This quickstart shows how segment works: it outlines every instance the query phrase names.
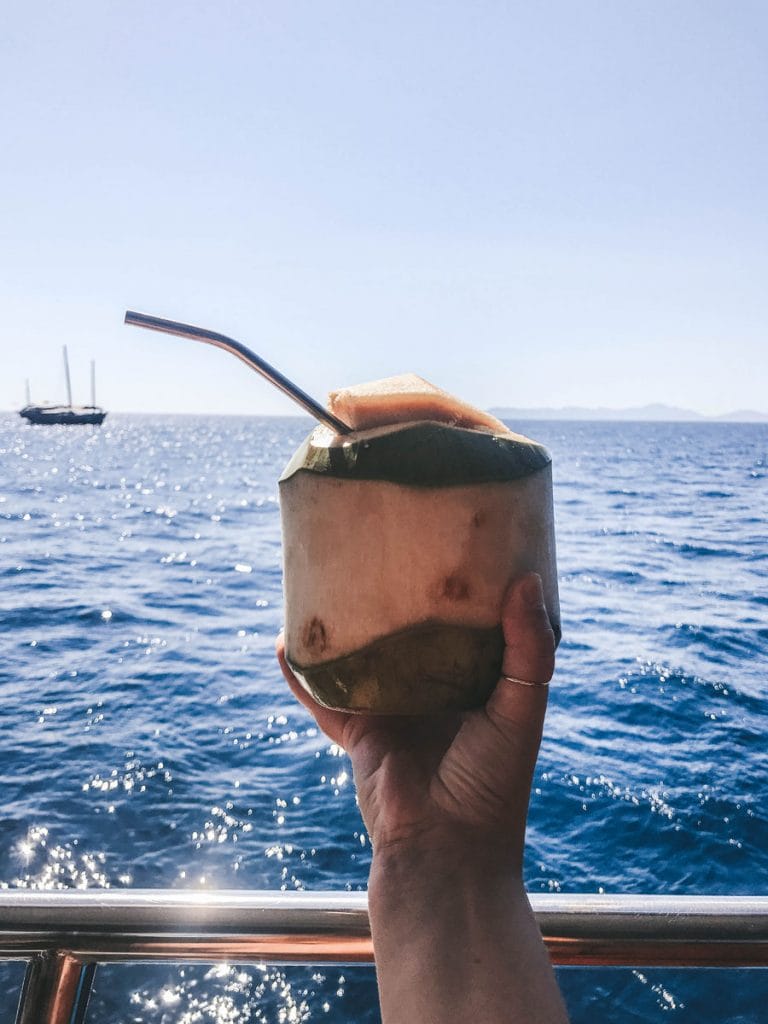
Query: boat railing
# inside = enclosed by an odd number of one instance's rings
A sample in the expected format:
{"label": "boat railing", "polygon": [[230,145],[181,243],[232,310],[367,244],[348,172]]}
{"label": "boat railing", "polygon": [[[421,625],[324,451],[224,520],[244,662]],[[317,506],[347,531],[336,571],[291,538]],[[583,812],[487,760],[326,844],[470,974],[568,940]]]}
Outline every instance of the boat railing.
{"label": "boat railing", "polygon": [[[82,1024],[97,965],[107,963],[164,962],[319,964],[369,964],[374,961],[365,892],[262,892],[240,891],[195,892],[160,890],[0,891],[0,960],[25,960],[27,964],[16,1024]],[[553,962],[557,965],[581,966],[768,967],[768,896],[700,896],[532,894],[530,900]]]}

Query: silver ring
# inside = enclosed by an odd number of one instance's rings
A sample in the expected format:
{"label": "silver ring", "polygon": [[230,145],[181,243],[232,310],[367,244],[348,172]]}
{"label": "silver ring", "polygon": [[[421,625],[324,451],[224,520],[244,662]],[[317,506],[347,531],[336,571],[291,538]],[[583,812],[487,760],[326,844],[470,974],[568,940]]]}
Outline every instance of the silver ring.
{"label": "silver ring", "polygon": [[503,674],[502,673],[501,678],[507,681],[529,687],[549,687],[549,681],[541,683],[529,681]]}

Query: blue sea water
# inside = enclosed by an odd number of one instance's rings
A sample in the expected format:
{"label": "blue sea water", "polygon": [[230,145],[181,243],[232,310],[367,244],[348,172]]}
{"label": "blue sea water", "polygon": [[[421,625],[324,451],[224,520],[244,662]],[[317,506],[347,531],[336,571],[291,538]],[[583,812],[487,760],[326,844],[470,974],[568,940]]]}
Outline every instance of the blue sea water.
{"label": "blue sea water", "polygon": [[[371,851],[357,811],[347,760],[316,729],[285,688],[273,658],[273,638],[281,623],[281,557],[276,478],[309,426],[299,419],[110,416],[101,430],[27,426],[10,416],[0,417],[0,774],[0,886],[14,888],[122,887],[364,889]],[[531,809],[526,879],[531,892],[768,893],[768,695],[768,425],[553,423],[515,424],[547,444],[553,453],[563,634]],[[379,1020],[371,969],[101,967],[87,1020],[101,1024],[244,1024],[250,1022]],[[768,971],[559,970],[574,1023],[622,1021],[755,1024],[766,1019]],[[0,977],[0,1023],[13,1020],[18,973],[7,966]]]}

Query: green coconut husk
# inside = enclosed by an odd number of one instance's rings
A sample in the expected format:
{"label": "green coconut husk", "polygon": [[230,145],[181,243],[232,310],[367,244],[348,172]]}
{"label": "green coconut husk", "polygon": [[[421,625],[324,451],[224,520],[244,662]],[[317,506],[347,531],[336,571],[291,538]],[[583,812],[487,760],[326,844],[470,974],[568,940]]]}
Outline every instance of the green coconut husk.
{"label": "green coconut husk", "polygon": [[287,655],[294,672],[317,701],[327,707],[379,714],[429,714],[474,708],[483,705],[495,686],[500,674],[504,645],[502,627],[478,628],[444,624],[428,623],[380,638],[357,651],[329,661],[309,666],[296,663]]}
{"label": "green coconut husk", "polygon": [[438,487],[512,481],[531,474],[550,464],[551,458],[545,446],[518,436],[509,436],[456,427],[431,421],[422,421],[371,435],[351,436],[331,445],[317,444],[312,433],[291,458],[280,479],[282,485],[298,472],[305,471],[349,480],[380,480],[420,487]]}

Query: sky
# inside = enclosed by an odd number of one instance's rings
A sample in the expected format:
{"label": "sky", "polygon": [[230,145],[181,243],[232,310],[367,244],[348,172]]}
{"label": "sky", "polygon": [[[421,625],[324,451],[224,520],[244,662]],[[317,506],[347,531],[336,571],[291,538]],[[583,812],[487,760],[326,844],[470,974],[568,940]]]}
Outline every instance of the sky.
{"label": "sky", "polygon": [[34,400],[64,400],[61,344],[69,348],[75,402],[88,400],[88,361],[97,360],[97,401],[113,411],[293,414],[291,402],[226,353],[121,324],[127,307],[207,327],[240,339],[321,401],[332,388],[412,370],[481,407],[631,406],[660,401],[713,414],[746,407],[768,412],[768,6],[760,0],[571,0],[436,2],[173,0],[77,0],[70,4],[32,0],[5,6],[0,37],[0,360],[0,409],[19,408],[28,376]]}

